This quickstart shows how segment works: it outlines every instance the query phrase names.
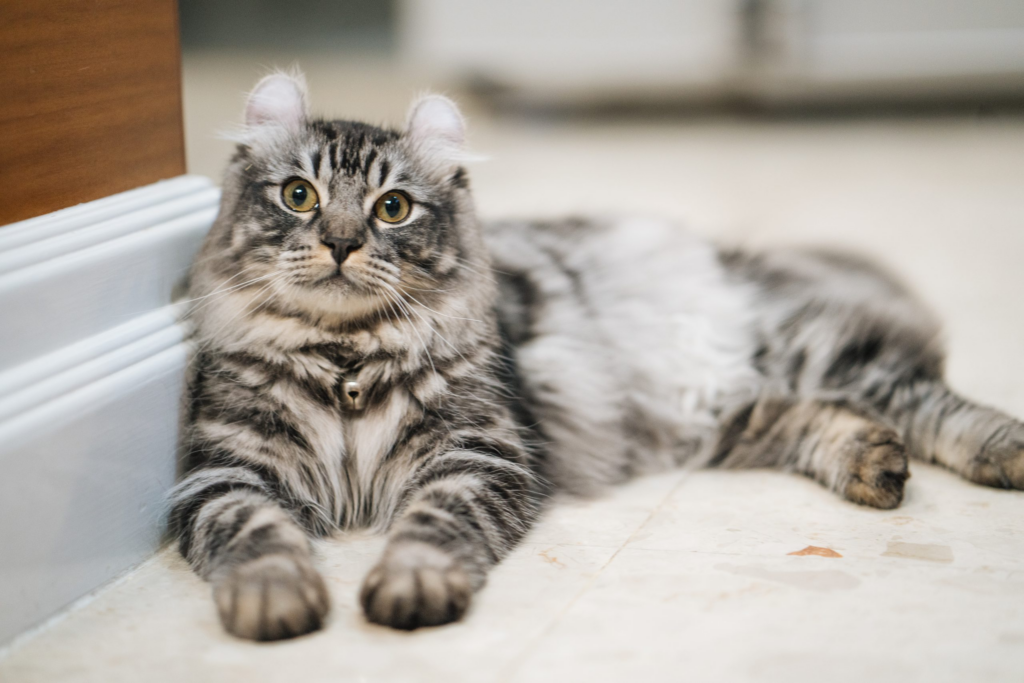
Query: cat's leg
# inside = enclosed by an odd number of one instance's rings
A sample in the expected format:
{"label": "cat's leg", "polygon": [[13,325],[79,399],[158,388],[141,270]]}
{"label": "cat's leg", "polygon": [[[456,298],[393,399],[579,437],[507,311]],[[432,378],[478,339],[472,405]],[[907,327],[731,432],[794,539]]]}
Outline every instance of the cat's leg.
{"label": "cat's leg", "polygon": [[716,452],[710,465],[733,468],[771,467],[797,472],[813,479],[855,503],[886,509],[894,508],[901,502],[908,473],[906,450],[896,430],[842,402],[782,397],[762,399],[737,412],[725,422]]}
{"label": "cat's leg", "polygon": [[972,403],[950,391],[943,380],[944,358],[937,321],[903,286],[872,265],[848,256],[791,252],[751,255],[735,252],[724,257],[728,269],[758,286],[758,305],[763,318],[765,345],[759,356],[762,369],[775,385],[799,395],[840,397],[895,428],[913,457],[945,466],[972,481],[993,486],[1024,489],[1024,424],[998,411]]}
{"label": "cat's leg", "polygon": [[971,481],[994,487],[1024,489],[1024,423],[997,410],[976,404],[955,394],[940,379],[897,383],[881,402],[886,414],[900,429],[911,454],[918,459],[943,465]]}
{"label": "cat's leg", "polygon": [[369,621],[395,628],[407,629],[444,624],[461,618],[469,606],[472,593],[483,585],[489,568],[499,561],[523,536],[536,517],[539,505],[537,479],[531,471],[511,460],[493,454],[465,451],[451,451],[437,457],[419,471],[407,493],[407,503],[393,526],[382,558],[366,577],[361,592],[361,602]]}
{"label": "cat's leg", "polygon": [[257,640],[273,640],[301,635],[320,628],[329,609],[329,598],[324,582],[313,566],[309,539],[288,511],[276,502],[270,486],[255,472],[245,467],[207,467],[195,471],[180,483],[173,494],[170,517],[172,529],[178,534],[181,553],[201,576],[211,582],[216,606],[225,629],[236,636]]}

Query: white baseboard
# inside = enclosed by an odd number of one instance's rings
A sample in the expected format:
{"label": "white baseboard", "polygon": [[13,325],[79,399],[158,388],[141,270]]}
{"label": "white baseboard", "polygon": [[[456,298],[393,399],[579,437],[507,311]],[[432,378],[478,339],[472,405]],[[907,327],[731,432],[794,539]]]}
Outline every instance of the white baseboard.
{"label": "white baseboard", "polygon": [[187,347],[172,296],[218,211],[219,191],[205,177],[185,176],[0,228],[0,638],[1,644],[146,558],[159,546],[163,529],[164,499],[175,478],[177,429]]}

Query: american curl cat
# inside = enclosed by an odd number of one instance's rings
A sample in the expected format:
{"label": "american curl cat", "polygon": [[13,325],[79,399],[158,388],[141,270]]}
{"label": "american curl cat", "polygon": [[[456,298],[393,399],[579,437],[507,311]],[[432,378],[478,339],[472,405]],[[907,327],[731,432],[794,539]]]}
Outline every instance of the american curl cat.
{"label": "american curl cat", "polygon": [[642,219],[480,223],[474,211],[463,152],[464,120],[451,100],[431,95],[414,103],[403,131],[310,116],[303,77],[277,73],[260,81],[247,102],[244,132],[224,177],[221,211],[193,268],[190,282],[196,347],[187,394],[184,477],[173,493],[170,520],[184,557],[210,583],[224,628],[242,638],[273,641],[321,628],[329,609],[329,595],[312,556],[310,538],[359,527],[388,531],[387,548],[362,585],[360,601],[369,621],[405,630],[460,620],[490,569],[524,537],[553,491],[589,494],[633,476],[679,465],[735,468],[772,467],[800,473],[858,504],[889,509],[901,503],[910,457],[941,464],[975,483],[1024,489],[1024,423],[959,397],[945,385],[937,324],[901,285],[870,264],[848,256],[792,250],[758,253],[722,249],[669,224]]}

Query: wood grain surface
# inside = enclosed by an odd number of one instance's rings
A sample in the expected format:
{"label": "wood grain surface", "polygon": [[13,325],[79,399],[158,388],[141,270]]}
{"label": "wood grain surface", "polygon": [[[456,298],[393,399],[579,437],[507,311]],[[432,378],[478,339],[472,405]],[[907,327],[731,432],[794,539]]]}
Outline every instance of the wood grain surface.
{"label": "wood grain surface", "polygon": [[177,0],[0,0],[0,226],[182,174],[185,170],[181,98],[180,53]]}

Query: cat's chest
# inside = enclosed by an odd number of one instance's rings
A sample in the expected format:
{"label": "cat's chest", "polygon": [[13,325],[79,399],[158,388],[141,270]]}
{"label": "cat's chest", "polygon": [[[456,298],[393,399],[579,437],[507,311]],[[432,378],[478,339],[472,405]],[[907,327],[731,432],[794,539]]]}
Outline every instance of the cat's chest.
{"label": "cat's chest", "polygon": [[349,518],[348,514],[363,514],[355,511],[390,509],[389,501],[407,476],[401,441],[411,421],[416,419],[418,404],[406,382],[410,361],[407,355],[373,343],[373,337],[361,335],[365,338],[346,338],[340,343],[319,345],[295,350],[295,355],[307,354],[310,358],[305,364],[325,370],[320,390],[329,390],[332,418],[329,425],[323,425],[331,436],[322,441],[330,450],[321,456],[330,471],[338,476],[339,495],[343,507],[351,511],[342,517],[352,523],[368,523],[374,520]]}
{"label": "cat's chest", "polygon": [[371,485],[374,475],[398,444],[397,440],[406,421],[410,405],[409,392],[402,386],[393,387],[385,396],[366,406],[364,397],[371,390],[356,378],[343,376],[339,381],[339,395],[345,466],[362,488],[366,489]]}

